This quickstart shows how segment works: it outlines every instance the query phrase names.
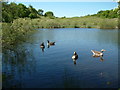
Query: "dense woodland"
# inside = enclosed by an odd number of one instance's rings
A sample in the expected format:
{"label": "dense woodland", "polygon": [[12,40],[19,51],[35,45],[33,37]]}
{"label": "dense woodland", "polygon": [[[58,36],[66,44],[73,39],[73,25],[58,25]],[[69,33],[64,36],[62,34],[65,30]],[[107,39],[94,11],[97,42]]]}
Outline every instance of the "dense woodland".
{"label": "dense woodland", "polygon": [[[6,23],[13,22],[14,19],[23,18],[27,18],[25,17],[33,19],[36,18],[40,18],[41,16],[48,17],[52,18],[53,19],[55,18],[54,13],[51,11],[45,12],[45,14],[43,14],[44,10],[40,9],[36,10],[33,6],[29,5],[29,7],[27,7],[23,4],[21,3],[17,4],[13,2],[10,3],[4,2],[2,4],[2,22],[8,22]],[[118,8],[114,8],[116,9],[102,11],[102,10],[97,13],[98,14],[88,15],[85,17],[94,16],[95,16],[103,18],[118,18],[118,14],[117,11],[118,13]]]}

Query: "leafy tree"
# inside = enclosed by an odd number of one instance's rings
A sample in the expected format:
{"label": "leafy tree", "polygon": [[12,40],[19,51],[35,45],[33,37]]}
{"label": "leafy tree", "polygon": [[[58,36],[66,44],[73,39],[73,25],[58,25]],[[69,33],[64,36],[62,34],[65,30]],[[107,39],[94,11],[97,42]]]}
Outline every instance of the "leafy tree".
{"label": "leafy tree", "polygon": [[30,12],[26,6],[20,3],[19,5],[18,3],[18,11],[19,11],[18,15],[20,18],[29,17],[27,16],[31,13]]}
{"label": "leafy tree", "polygon": [[23,4],[21,3],[17,4],[13,2],[9,3],[5,2],[2,2],[2,22],[9,22],[7,23],[13,22],[14,19],[21,18],[29,17],[32,18],[37,18],[40,14],[39,13],[41,12],[41,15],[43,11],[42,10],[40,11],[39,9],[39,12],[34,8],[30,5],[28,8]]}
{"label": "leafy tree", "polygon": [[47,17],[54,18],[54,16],[53,12],[49,11],[47,12],[46,12],[44,16]]}
{"label": "leafy tree", "polygon": [[31,19],[37,18],[37,14],[33,13],[30,13],[29,16]]}
{"label": "leafy tree", "polygon": [[118,18],[118,13],[117,15],[118,9],[119,8],[114,8],[116,9],[101,11],[103,10],[97,12],[99,13],[91,15],[89,16],[95,16],[105,18]]}
{"label": "leafy tree", "polygon": [[38,9],[38,14],[42,16],[43,16],[43,12],[45,12],[41,9]]}
{"label": "leafy tree", "polygon": [[34,6],[29,5],[28,9],[29,9],[31,13],[35,13],[38,14],[37,10],[34,8],[32,7]]}

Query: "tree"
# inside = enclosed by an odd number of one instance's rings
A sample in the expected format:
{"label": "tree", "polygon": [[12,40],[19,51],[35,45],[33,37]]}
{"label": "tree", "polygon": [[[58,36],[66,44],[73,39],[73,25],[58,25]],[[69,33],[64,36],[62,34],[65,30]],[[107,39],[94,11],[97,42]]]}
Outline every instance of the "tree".
{"label": "tree", "polygon": [[30,12],[26,6],[20,3],[19,5],[18,3],[18,12],[19,10],[18,16],[21,18],[28,17],[30,13]]}
{"label": "tree", "polygon": [[54,16],[53,12],[49,11],[47,12],[46,12],[44,16],[47,17],[54,18]]}
{"label": "tree", "polygon": [[18,18],[18,14],[19,10],[18,12],[18,7],[16,3],[12,2],[9,4],[8,12],[9,11],[12,15],[13,20],[14,19]]}
{"label": "tree", "polygon": [[37,14],[33,13],[30,13],[29,16],[31,19],[37,18]]}
{"label": "tree", "polygon": [[28,9],[29,9],[31,13],[37,13],[38,14],[37,10],[34,8],[32,7],[34,6],[29,5]]}
{"label": "tree", "polygon": [[38,9],[38,14],[42,16],[43,16],[43,12],[45,12],[41,9]]}

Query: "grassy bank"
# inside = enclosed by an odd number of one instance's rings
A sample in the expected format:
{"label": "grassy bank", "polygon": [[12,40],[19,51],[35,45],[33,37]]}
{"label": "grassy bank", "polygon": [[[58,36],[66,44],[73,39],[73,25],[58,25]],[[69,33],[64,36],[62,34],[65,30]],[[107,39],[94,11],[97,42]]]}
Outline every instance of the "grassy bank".
{"label": "grassy bank", "polygon": [[118,24],[117,23],[117,19],[107,19],[106,17],[106,19],[95,17],[81,17],[65,18],[59,18],[51,19],[47,17],[43,17],[35,19],[24,18],[20,18],[13,21],[13,23],[2,23],[2,46],[4,47],[8,47],[19,43],[25,41],[27,35],[28,37],[29,35],[29,34],[37,30],[34,29],[43,28],[92,28],[109,29],[114,29],[116,28]]}
{"label": "grassy bank", "polygon": [[38,19],[40,18],[36,19],[32,19],[31,22],[34,28],[93,28],[108,29],[113,29],[117,28],[118,22],[117,18],[115,19],[100,18],[96,17],[81,17],[65,18],[57,18],[53,19],[42,17],[43,18]]}

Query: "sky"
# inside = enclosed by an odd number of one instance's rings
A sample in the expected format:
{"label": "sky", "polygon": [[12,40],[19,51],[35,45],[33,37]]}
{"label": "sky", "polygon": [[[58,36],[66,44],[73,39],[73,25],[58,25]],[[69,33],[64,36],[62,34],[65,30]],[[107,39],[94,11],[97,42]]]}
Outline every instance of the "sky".
{"label": "sky", "polygon": [[48,11],[52,11],[56,17],[64,17],[62,16],[71,17],[75,17],[84,16],[90,14],[96,14],[98,11],[103,10],[110,10],[115,8],[116,6],[117,8],[117,3],[112,1],[113,2],[107,2],[108,0],[105,2],[76,2],[78,1],[72,2],[46,2],[48,1],[44,2],[39,1],[33,2],[21,2],[23,1],[19,2],[18,1],[15,3],[19,4],[17,3],[22,3],[28,7],[30,5],[31,5],[38,10],[39,9],[45,10],[44,11],[44,13]]}

